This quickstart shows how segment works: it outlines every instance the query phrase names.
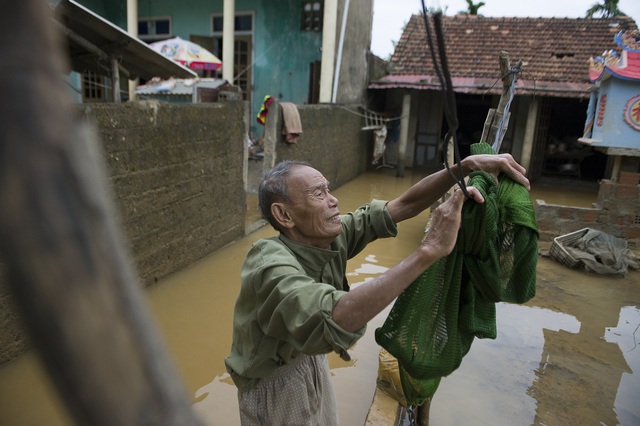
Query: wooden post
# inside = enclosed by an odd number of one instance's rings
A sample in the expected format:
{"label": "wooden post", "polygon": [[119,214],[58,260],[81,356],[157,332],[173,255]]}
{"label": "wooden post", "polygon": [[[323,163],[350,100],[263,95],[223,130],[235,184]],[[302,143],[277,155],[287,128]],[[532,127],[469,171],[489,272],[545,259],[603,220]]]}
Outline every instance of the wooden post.
{"label": "wooden post", "polygon": [[521,159],[520,163],[525,169],[529,170],[531,164],[537,121],[539,105],[538,97],[537,97],[532,100],[529,106],[528,114],[526,124],[523,145]]}
{"label": "wooden post", "polygon": [[[496,153],[498,153],[507,128],[510,115],[508,108],[511,95],[511,86],[514,80],[514,75],[510,72],[511,68],[509,60],[509,54],[502,50],[499,54],[499,61],[500,71],[502,78],[503,86],[499,104],[497,109],[490,109],[484,125],[481,141],[493,146],[499,131]],[[499,129],[506,112],[507,117],[502,130]],[[518,68],[522,66],[522,61],[518,61],[517,66]]]}
{"label": "wooden post", "polygon": [[406,151],[408,140],[408,133],[410,112],[411,96],[410,92],[406,91],[403,96],[402,111],[400,126],[400,131],[398,151],[398,155],[396,173],[396,177],[404,177],[404,173],[406,156]]}
{"label": "wooden post", "polygon": [[119,71],[118,67],[119,63],[118,59],[115,57],[110,57],[111,65],[111,79],[113,94],[113,99],[114,103],[121,103],[120,84],[120,80]]}
{"label": "wooden post", "polygon": [[12,42],[3,44],[0,78],[0,249],[7,259],[10,287],[33,342],[60,395],[77,424],[100,425],[201,425],[194,414],[181,381],[154,325],[119,227],[96,139],[80,123],[70,102],[64,82],[59,34],[53,30],[50,6],[41,0],[0,0],[0,9],[12,12],[0,14],[1,38]]}
{"label": "wooden post", "polygon": [[610,180],[616,182],[618,182],[619,178],[619,174],[621,169],[622,157],[621,155],[614,155],[613,158],[614,158],[612,170]]}

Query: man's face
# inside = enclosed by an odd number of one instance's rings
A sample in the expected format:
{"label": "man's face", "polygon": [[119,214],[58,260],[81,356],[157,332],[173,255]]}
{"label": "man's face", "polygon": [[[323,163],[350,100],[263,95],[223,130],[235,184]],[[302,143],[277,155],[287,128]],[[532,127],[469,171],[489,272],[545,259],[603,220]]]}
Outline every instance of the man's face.
{"label": "man's face", "polygon": [[322,248],[328,248],[331,243],[342,231],[341,221],[339,217],[338,202],[337,198],[330,194],[328,186],[329,183],[319,171],[307,166],[297,166],[287,179],[287,190],[290,202],[284,204],[286,209],[290,216],[293,225],[287,229],[285,235],[294,241]]}

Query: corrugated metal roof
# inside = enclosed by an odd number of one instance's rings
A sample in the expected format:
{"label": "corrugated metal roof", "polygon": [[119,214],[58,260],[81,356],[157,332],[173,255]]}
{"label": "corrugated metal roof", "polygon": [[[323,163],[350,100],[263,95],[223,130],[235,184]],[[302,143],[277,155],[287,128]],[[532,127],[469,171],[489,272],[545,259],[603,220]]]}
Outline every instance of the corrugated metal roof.
{"label": "corrugated metal roof", "polygon": [[128,72],[131,79],[138,77],[147,80],[157,76],[166,79],[172,77],[184,78],[197,77],[196,73],[155,51],[144,42],[130,35],[122,29],[83,6],[72,0],[62,0],[53,4],[55,13],[54,19],[60,23],[65,33],[72,70],[80,72],[91,71],[103,76],[110,72],[111,64],[87,49],[87,45],[92,45],[103,52],[104,56],[115,57],[119,58],[120,66]]}
{"label": "corrugated metal roof", "polygon": [[216,89],[228,84],[226,80],[222,79],[204,78],[197,78],[193,79],[174,79],[154,81],[141,85],[136,88],[136,94],[141,95],[173,95],[180,96],[193,94],[194,89],[199,88],[203,88]]}

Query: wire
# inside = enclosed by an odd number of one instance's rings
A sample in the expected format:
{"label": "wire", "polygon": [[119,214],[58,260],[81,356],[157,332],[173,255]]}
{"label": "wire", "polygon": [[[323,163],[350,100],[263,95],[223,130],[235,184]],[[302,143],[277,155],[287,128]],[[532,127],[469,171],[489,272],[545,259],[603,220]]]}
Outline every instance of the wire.
{"label": "wire", "polygon": [[[441,18],[443,13],[439,12],[434,13],[433,17],[438,46],[439,58],[439,64],[436,55],[436,51],[431,33],[431,29],[427,12],[424,0],[421,0],[424,21],[428,44],[434,66],[435,71],[439,79],[444,95],[444,113],[449,129],[444,139],[444,166],[448,172],[463,192],[467,198],[471,198],[466,188],[466,184],[464,178],[464,172],[461,166],[457,137],[458,122],[455,98],[447,60]],[[457,176],[451,168],[448,162],[448,146],[449,140],[453,140],[454,154],[454,161],[458,164],[459,176]]]}
{"label": "wire", "polygon": [[[367,112],[373,114],[379,115],[383,115],[383,114],[375,111],[369,110],[367,108],[360,106],[365,112],[365,114],[362,114],[347,107],[341,105],[340,107],[345,110],[353,114],[361,117],[365,118],[369,117],[366,114]],[[403,115],[399,116],[386,118],[388,117],[381,118],[381,120],[385,122],[385,123],[393,121],[401,120],[402,118],[406,117],[406,115]]]}

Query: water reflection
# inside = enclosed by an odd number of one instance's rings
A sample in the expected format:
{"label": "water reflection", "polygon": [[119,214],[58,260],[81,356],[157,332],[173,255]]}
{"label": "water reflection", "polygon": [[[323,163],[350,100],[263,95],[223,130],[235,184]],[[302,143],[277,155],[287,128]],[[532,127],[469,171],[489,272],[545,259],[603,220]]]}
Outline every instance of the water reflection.
{"label": "water reflection", "polygon": [[[545,353],[546,330],[571,334],[577,333],[580,329],[580,324],[574,316],[540,308],[501,303],[496,306],[498,337],[494,340],[476,339],[473,344],[469,353],[463,360],[461,367],[451,375],[443,380],[433,399],[431,407],[431,424],[457,424],[530,425],[535,423],[537,399],[529,393],[530,389],[536,387],[537,376],[549,366],[550,361]],[[465,408],[460,407],[461,402]]]}
{"label": "water reflection", "polygon": [[[573,424],[640,425],[640,407],[637,401],[640,394],[640,311],[640,272],[632,272],[625,278],[609,278],[569,269],[547,258],[540,258],[538,265],[538,289],[536,297],[525,305],[498,304],[498,338],[494,340],[476,340],[459,370],[443,380],[431,406],[431,426],[458,424],[488,425]],[[224,369],[223,359],[228,354],[231,342],[231,319],[239,282],[239,270],[245,253],[257,238],[274,235],[270,227],[265,227],[151,288],[148,293],[154,314],[194,403],[194,409],[211,425],[238,425],[236,391]],[[0,425],[71,425],[33,353],[0,369]],[[379,348],[373,339],[374,330],[382,324],[388,312],[384,312],[370,323],[367,333],[351,351],[352,360],[349,364],[332,355],[330,362],[342,426],[362,425],[372,401],[377,373]],[[347,274],[352,286],[363,285],[409,254],[420,242],[427,217],[427,213],[401,224],[398,238],[374,242],[349,263]],[[332,192],[339,198],[341,211],[349,211],[370,198],[389,199],[419,179],[421,175],[409,175],[401,180],[381,171],[365,175]],[[595,193],[573,195],[585,205],[595,200]],[[532,198],[539,196],[534,183]]]}
{"label": "water reflection", "polygon": [[620,312],[618,323],[616,327],[607,328],[604,338],[608,342],[617,343],[631,371],[623,371],[620,382],[616,395],[614,410],[621,425],[640,425],[640,415],[638,407],[638,400],[640,395],[640,310],[637,306],[623,306]]}

